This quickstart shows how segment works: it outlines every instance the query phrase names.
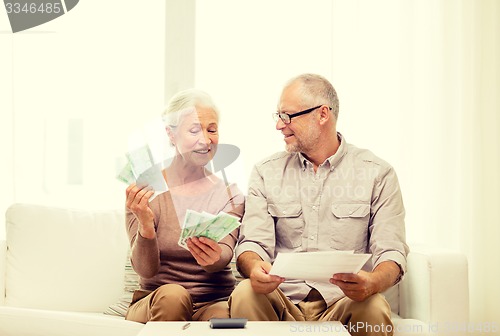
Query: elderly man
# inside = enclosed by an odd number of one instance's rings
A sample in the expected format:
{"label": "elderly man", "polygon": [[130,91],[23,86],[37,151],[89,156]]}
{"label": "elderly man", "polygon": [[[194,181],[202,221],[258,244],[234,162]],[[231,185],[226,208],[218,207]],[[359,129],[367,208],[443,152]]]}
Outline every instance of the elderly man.
{"label": "elderly man", "polygon": [[[239,244],[236,251],[238,269],[247,279],[241,282],[230,297],[231,317],[244,317],[250,320],[285,321],[341,321],[352,335],[392,335],[392,325],[389,305],[380,293],[397,284],[405,273],[408,248],[405,242],[404,209],[400,188],[394,169],[387,163],[370,152],[347,143],[345,139],[336,129],[339,106],[337,94],[329,81],[319,75],[305,74],[291,79],[284,87],[275,116],[276,127],[283,135],[287,150],[271,156],[256,165],[252,173]],[[271,265],[278,252],[328,251],[329,250],[353,250],[357,253],[371,253],[371,259],[358,274],[332,274],[329,282],[320,282],[286,279],[270,274]]]}

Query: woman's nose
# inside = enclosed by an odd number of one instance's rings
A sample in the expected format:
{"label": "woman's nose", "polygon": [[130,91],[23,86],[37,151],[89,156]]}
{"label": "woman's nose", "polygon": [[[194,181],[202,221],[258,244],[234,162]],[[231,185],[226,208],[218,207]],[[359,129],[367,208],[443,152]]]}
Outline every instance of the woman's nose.
{"label": "woman's nose", "polygon": [[202,131],[201,134],[199,141],[200,143],[208,145],[212,142],[210,137],[207,131]]}

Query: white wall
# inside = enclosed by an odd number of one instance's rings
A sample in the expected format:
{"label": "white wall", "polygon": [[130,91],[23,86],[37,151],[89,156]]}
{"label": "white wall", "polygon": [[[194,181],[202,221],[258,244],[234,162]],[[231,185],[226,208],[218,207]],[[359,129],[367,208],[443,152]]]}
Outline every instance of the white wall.
{"label": "white wall", "polygon": [[0,201],[0,212],[13,202],[45,204],[78,208],[106,208],[123,206],[125,185],[116,180],[116,159],[125,154],[128,135],[132,130],[161,112],[164,104],[165,5],[161,2],[153,2],[145,6],[116,0],[110,1],[84,0],[64,16],[28,31],[12,34],[5,11],[0,10],[0,77],[1,139],[2,175],[3,185]]}
{"label": "white wall", "polygon": [[[331,80],[339,95],[340,109],[338,129],[350,143],[370,149],[393,165],[399,174],[408,210],[407,225],[409,240],[418,242],[438,239],[445,229],[438,224],[444,221],[456,222],[460,213],[442,211],[443,208],[459,208],[458,194],[453,192],[460,177],[460,157],[453,152],[460,141],[460,116],[452,119],[442,112],[442,100],[435,97],[450,82],[447,95],[451,98],[457,93],[457,85],[444,76],[448,73],[443,48],[439,47],[442,39],[441,26],[444,15],[442,2],[428,1],[415,2],[390,0],[381,2],[363,1],[267,1],[237,2],[228,0],[214,2],[198,1],[196,25],[196,84],[209,90],[219,104],[223,113],[221,134],[242,149],[246,177],[255,162],[276,151],[283,150],[283,141],[270,115],[274,112],[283,83],[291,77],[304,72],[319,73]],[[458,248],[458,231],[443,243],[452,248]],[[451,103],[446,109],[458,107],[458,103]]]}
{"label": "white wall", "polygon": [[496,1],[408,0],[267,1],[257,0],[249,2],[219,0],[215,1],[197,1],[196,16],[196,63],[195,84],[208,90],[219,103],[223,113],[221,135],[242,149],[244,168],[241,178],[247,177],[253,164],[268,155],[283,148],[283,142],[270,116],[275,110],[282,84],[291,77],[304,72],[320,73],[332,81],[340,97],[340,114],[338,128],[349,142],[369,149],[392,164],[398,173],[407,211],[407,238],[410,243],[424,243],[450,248],[467,254],[470,265],[471,319],[476,322],[496,321],[500,326],[498,302],[500,298],[494,281],[500,266],[493,249],[500,236],[498,221],[500,190],[498,174],[499,133],[499,30],[500,5]]}
{"label": "white wall", "polygon": [[[149,2],[147,7],[116,0],[106,1],[82,0],[72,11],[57,20],[23,33],[12,34],[4,11],[0,11],[0,154],[2,158],[0,173],[4,180],[0,201],[0,212],[13,202],[28,202],[76,207],[122,207],[124,185],[115,180],[115,159],[125,152],[127,135],[157,115],[173,92],[194,84],[212,94],[222,111],[221,141],[241,147],[241,157],[228,176],[244,188],[253,163],[284,147],[271,119],[283,84],[288,78],[303,72],[317,72],[330,79],[338,91],[341,106],[339,128],[349,142],[371,149],[395,167],[402,185],[407,213],[407,235],[410,242],[424,242],[468,253],[470,267],[472,320],[478,321],[498,320],[499,293],[494,282],[500,267],[494,248],[500,235],[498,222],[500,195],[498,150],[499,146],[499,30],[500,5],[496,0],[379,0],[272,0],[236,1],[230,0],[178,2],[174,0]],[[68,127],[78,130],[81,125],[82,138],[68,138]],[[82,162],[82,171],[67,169],[78,160]],[[68,154],[68,148],[78,149]]]}
{"label": "white wall", "polygon": [[306,1],[289,0],[263,1],[197,1],[196,12],[196,61],[195,85],[210,92],[222,112],[221,129],[221,142],[228,142],[241,148],[241,172],[233,177],[244,189],[252,167],[256,162],[273,153],[284,149],[281,135],[276,130],[271,114],[275,113],[282,84],[290,77],[303,72],[318,72],[328,77],[332,77],[332,25],[331,20],[332,4],[331,0],[317,0],[313,3]]}
{"label": "white wall", "polygon": [[[0,174],[3,178],[4,183],[0,197],[0,212],[2,220],[0,222],[0,240],[4,237],[3,215],[7,207],[12,201],[14,197],[14,192],[13,163],[14,155],[12,143],[13,143],[13,125],[14,121],[13,112],[12,85],[13,78],[11,73],[12,65],[12,43],[10,35],[0,33],[0,114],[1,118],[0,127],[0,154],[2,158],[0,166]],[[0,12],[0,17],[3,21],[2,15],[7,15]],[[4,26],[0,26],[1,31]]]}

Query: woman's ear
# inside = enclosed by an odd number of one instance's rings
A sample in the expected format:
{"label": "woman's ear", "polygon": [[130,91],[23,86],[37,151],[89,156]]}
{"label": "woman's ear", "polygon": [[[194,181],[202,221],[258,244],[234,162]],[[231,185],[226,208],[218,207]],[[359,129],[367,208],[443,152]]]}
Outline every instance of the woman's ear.
{"label": "woman's ear", "polygon": [[165,128],[171,144],[173,146],[175,146],[175,139],[174,132],[172,128],[173,127],[167,126],[165,127],[167,128]]}

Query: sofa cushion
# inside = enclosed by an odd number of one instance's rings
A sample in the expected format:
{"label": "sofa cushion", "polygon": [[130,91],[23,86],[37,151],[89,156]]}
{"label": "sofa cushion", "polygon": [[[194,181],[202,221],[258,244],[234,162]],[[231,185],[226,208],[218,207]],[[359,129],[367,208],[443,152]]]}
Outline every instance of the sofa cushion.
{"label": "sofa cushion", "polygon": [[136,336],[144,326],[143,324],[125,320],[121,318],[116,318],[94,313],[82,313],[55,311],[41,310],[0,306],[0,335],[5,336],[65,336],[69,335],[74,336]]}
{"label": "sofa cushion", "polygon": [[124,287],[123,292],[120,298],[115,302],[108,307],[104,312],[104,314],[125,317],[129,306],[132,300],[133,295],[136,289],[140,289],[139,276],[134,270],[131,264],[130,255],[130,248],[125,262],[124,275]]}
{"label": "sofa cushion", "polygon": [[430,335],[433,327],[421,321],[413,319],[402,319],[399,315],[393,314],[391,318],[393,325],[394,336],[421,336]]}
{"label": "sofa cushion", "polygon": [[391,311],[396,314],[399,314],[399,284],[396,285],[391,287],[384,292],[382,293],[389,304],[391,308]]}
{"label": "sofa cushion", "polygon": [[6,304],[12,306],[44,309],[95,312],[102,312],[113,302],[119,298],[123,290],[124,262],[129,247],[124,226],[124,212],[119,210],[93,211],[54,208],[36,205],[16,204],[7,209],[6,216],[7,258],[6,263]]}
{"label": "sofa cushion", "polygon": [[4,305],[5,303],[5,280],[6,262],[6,258],[7,248],[6,241],[2,240],[0,240],[0,305]]}

